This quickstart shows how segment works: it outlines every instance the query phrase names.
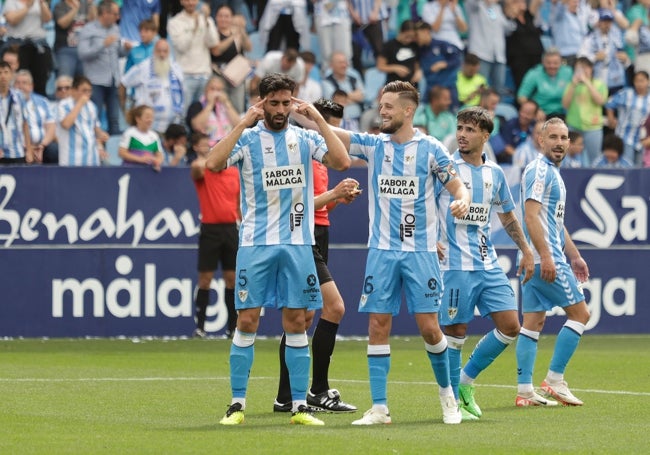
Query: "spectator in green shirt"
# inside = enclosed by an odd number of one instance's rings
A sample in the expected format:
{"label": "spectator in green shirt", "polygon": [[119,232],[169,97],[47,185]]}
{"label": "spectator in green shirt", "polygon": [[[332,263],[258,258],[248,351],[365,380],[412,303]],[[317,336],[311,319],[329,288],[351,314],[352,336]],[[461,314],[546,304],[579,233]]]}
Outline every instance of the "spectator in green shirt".
{"label": "spectator in green shirt", "polygon": [[415,112],[413,121],[414,125],[424,125],[428,134],[442,141],[450,135],[455,134],[456,126],[456,116],[449,110],[452,103],[452,98],[450,90],[445,87],[437,85],[432,87],[429,92],[429,103],[425,105],[421,104]]}

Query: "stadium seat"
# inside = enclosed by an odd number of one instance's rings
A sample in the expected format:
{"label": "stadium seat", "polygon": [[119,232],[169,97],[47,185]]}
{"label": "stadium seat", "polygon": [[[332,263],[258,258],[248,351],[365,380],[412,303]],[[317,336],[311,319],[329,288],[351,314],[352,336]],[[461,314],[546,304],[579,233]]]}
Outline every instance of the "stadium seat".
{"label": "stadium seat", "polygon": [[500,103],[496,106],[495,113],[496,115],[504,119],[506,122],[513,118],[518,117],[518,111],[513,105],[505,103]]}
{"label": "stadium seat", "polygon": [[114,135],[109,137],[109,138],[105,145],[105,149],[108,154],[107,164],[113,166],[118,166],[122,164],[122,160],[118,154],[119,143],[121,136],[119,135]]}
{"label": "stadium seat", "polygon": [[266,43],[262,44],[260,41],[259,31],[258,33],[257,31],[250,34],[249,36],[250,42],[251,40],[252,47],[251,51],[247,52],[246,56],[251,60],[257,61],[262,59],[265,53],[264,50],[266,47]]}

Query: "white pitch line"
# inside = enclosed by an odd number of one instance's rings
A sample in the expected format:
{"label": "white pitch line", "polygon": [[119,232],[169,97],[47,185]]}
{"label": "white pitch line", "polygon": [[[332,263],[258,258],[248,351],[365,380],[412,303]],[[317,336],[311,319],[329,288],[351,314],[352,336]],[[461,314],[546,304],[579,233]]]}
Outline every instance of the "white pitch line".
{"label": "white pitch line", "polygon": [[[208,380],[219,381],[229,381],[230,377],[225,376],[221,377],[143,377],[139,378],[135,377],[127,378],[112,377],[102,378],[0,378],[0,383],[29,383],[27,382],[42,383],[103,382],[162,382],[185,381],[204,381]],[[645,396],[650,396],[650,392],[615,390],[590,389],[572,388],[572,391],[601,394],[618,395]],[[435,382],[421,381],[389,381],[389,385],[435,385]],[[508,389],[516,389],[516,384],[507,385],[499,384],[485,384],[481,383],[478,387],[482,387]],[[368,380],[334,379],[329,380],[338,383],[368,383]],[[277,380],[277,377],[266,377],[252,376],[249,380]]]}

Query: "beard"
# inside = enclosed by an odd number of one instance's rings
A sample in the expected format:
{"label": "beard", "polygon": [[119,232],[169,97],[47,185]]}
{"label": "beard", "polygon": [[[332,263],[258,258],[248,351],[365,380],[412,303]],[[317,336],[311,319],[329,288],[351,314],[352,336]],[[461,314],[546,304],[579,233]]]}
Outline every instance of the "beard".
{"label": "beard", "polygon": [[168,58],[161,59],[157,57],[153,57],[153,70],[156,75],[161,78],[166,78],[170,71],[171,66],[170,59]]}
{"label": "beard", "polygon": [[392,120],[387,124],[383,123],[383,121],[380,127],[380,132],[387,134],[393,134],[399,130],[403,125],[403,122]]}
{"label": "beard", "polygon": [[[265,112],[264,114],[266,126],[270,129],[276,131],[280,131],[286,128],[288,121],[288,116],[274,116],[270,114]],[[279,118],[282,117],[282,120]]]}

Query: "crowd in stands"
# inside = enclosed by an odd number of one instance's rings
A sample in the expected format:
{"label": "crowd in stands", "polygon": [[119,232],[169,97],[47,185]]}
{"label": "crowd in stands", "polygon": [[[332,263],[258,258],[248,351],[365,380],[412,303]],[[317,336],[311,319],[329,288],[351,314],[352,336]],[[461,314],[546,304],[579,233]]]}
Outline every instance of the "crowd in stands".
{"label": "crowd in stands", "polygon": [[104,164],[111,152],[127,165],[150,166],[158,171],[165,166],[189,164],[193,156],[190,138],[194,132],[207,136],[210,146],[226,135],[255,98],[262,76],[276,71],[291,75],[298,83],[298,98],[311,102],[323,97],[345,106],[342,127],[354,131],[377,131],[381,124],[377,108],[378,90],[386,81],[407,80],[420,89],[422,101],[413,124],[454,150],[456,113],[462,107],[480,105],[493,113],[496,127],[484,151],[502,166],[524,166],[538,155],[537,128],[544,119],[556,116],[564,118],[571,131],[572,150],[563,167],[650,167],[650,0],[392,0],[169,0],[4,0],[0,20],[0,164],[35,163],[90,166]]}

